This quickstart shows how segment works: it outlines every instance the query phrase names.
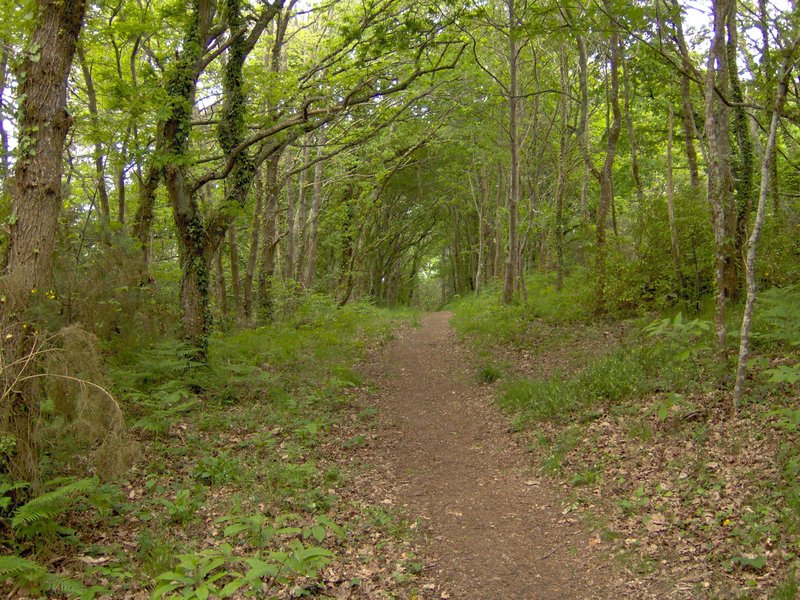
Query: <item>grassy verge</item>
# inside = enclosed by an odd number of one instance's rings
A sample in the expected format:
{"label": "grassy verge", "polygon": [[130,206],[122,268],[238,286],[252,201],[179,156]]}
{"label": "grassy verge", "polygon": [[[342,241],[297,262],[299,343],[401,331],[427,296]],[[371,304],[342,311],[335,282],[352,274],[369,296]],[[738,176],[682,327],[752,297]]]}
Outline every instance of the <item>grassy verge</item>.
{"label": "grassy verge", "polygon": [[[289,321],[213,339],[207,368],[192,364],[186,347],[173,339],[115,358],[111,379],[130,429],[123,446],[109,449],[112,456],[134,459],[132,468],[114,484],[101,484],[98,478],[77,479],[85,471],[72,443],[55,438],[48,448],[45,468],[51,473],[73,473],[77,477],[53,479],[37,499],[21,507],[14,504],[14,482],[0,480],[0,543],[9,555],[0,560],[0,579],[22,596],[52,592],[74,597],[166,597],[197,598],[242,596],[270,597],[333,596],[346,590],[355,597],[411,589],[417,563],[404,546],[401,522],[381,508],[358,504],[346,492],[351,473],[346,465],[354,444],[331,437],[332,429],[352,420],[354,430],[369,425],[351,413],[352,390],[364,384],[353,368],[369,348],[390,338],[394,327],[415,318],[412,312],[388,311],[361,304],[339,308],[321,296],[305,299]],[[48,435],[55,435],[60,421],[55,418]]]}
{"label": "grassy verge", "polygon": [[495,386],[497,402],[508,413],[514,428],[527,438],[531,452],[544,472],[572,484],[575,502],[566,509],[589,513],[603,540],[628,559],[627,564],[645,574],[670,580],[678,589],[699,597],[795,597],[797,558],[800,547],[800,415],[796,374],[800,299],[796,289],[768,291],[759,308],[757,346],[751,362],[754,374],[744,408],[734,417],[730,413],[733,362],[717,359],[708,321],[672,314],[627,321],[588,322],[581,306],[572,306],[581,296],[568,290],[560,301],[546,276],[530,280],[531,302],[504,308],[494,293],[453,303],[455,328],[478,349],[477,377]]}

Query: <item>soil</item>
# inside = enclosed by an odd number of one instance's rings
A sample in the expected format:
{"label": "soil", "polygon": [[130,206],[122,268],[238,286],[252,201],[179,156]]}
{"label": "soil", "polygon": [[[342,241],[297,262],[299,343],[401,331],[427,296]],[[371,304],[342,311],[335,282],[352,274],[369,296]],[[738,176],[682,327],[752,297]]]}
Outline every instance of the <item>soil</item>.
{"label": "soil", "polygon": [[606,543],[571,514],[568,497],[552,482],[536,474],[525,451],[508,430],[508,419],[493,406],[491,387],[477,381],[474,359],[449,326],[450,313],[442,312],[425,315],[420,327],[400,331],[395,340],[376,354],[365,367],[365,375],[376,384],[368,400],[379,409],[375,434],[360,458],[371,466],[358,483],[384,498],[372,498],[419,520],[426,542],[419,550],[425,567],[421,578],[435,582],[424,587],[438,598],[471,599],[655,598],[666,597],[612,559]]}

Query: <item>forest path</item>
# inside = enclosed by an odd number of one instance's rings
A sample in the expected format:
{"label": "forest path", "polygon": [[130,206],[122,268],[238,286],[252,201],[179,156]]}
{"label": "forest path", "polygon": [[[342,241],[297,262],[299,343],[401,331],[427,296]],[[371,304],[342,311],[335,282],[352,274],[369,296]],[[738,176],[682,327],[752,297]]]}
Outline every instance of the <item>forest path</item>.
{"label": "forest path", "polygon": [[564,496],[551,483],[536,477],[522,448],[509,436],[507,420],[492,404],[492,387],[478,383],[469,350],[459,343],[449,323],[450,313],[441,312],[425,315],[419,328],[405,329],[366,366],[368,376],[378,382],[378,390],[371,399],[379,408],[379,429],[374,443],[370,444],[371,480],[380,479],[385,502],[423,520],[428,540],[427,556],[429,567],[423,575],[438,582],[436,597],[471,600],[652,597],[630,573],[622,573],[605,554],[604,544],[564,511]]}

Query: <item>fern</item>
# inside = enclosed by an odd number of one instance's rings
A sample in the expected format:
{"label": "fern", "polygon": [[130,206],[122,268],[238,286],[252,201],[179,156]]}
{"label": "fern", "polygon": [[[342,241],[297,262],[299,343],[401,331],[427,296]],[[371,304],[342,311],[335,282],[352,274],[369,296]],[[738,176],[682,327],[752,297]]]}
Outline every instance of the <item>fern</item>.
{"label": "fern", "polygon": [[15,555],[0,557],[0,582],[12,580],[24,587],[35,591],[42,590],[57,592],[73,597],[79,597],[87,590],[80,582],[47,571],[47,569],[38,563]]}
{"label": "fern", "polygon": [[759,310],[756,314],[758,329],[755,333],[756,338],[768,342],[782,344],[794,347],[800,346],[800,320],[797,319],[797,315],[800,310],[800,286],[796,285],[782,288],[774,288],[764,291],[759,300]]}
{"label": "fern", "polygon": [[0,581],[10,578],[35,577],[40,577],[47,573],[46,569],[34,561],[28,560],[15,555],[9,556],[0,556]]}
{"label": "fern", "polygon": [[30,486],[27,482],[18,482],[8,483],[0,480],[0,513],[8,510],[12,503],[13,498],[11,494],[17,490],[23,489]]}
{"label": "fern", "polygon": [[98,487],[100,480],[96,477],[74,481],[61,486],[54,490],[36,497],[17,509],[11,521],[12,528],[25,536],[35,535],[46,529],[52,522],[55,516],[66,510],[74,499],[73,496],[93,491]]}

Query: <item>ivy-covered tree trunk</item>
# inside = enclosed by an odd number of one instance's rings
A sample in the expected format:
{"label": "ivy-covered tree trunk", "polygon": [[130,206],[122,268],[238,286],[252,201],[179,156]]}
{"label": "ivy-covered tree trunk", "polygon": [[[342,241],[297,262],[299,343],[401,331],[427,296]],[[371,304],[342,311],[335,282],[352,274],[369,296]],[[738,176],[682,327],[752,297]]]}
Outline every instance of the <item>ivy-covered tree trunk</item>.
{"label": "ivy-covered tree trunk", "polygon": [[9,464],[0,466],[8,469],[17,478],[37,484],[38,449],[35,432],[39,409],[36,379],[23,379],[32,374],[25,369],[35,366],[36,336],[32,327],[24,322],[32,294],[49,286],[57,222],[62,203],[62,161],[65,142],[72,120],[66,109],[67,82],[86,8],[85,0],[37,0],[37,22],[16,73],[20,110],[18,125],[18,154],[11,188],[12,212],[2,305],[2,378],[3,394],[8,394],[0,411],[0,431],[11,438],[13,449],[8,455]]}
{"label": "ivy-covered tree trunk", "polygon": [[[208,341],[211,325],[210,300],[210,276],[211,260],[205,251],[207,247],[202,243],[202,239],[193,236],[190,240],[185,241],[185,254],[183,259],[180,297],[183,320],[184,333],[194,350],[194,358],[203,363],[207,359]],[[199,231],[192,227],[191,231]]]}
{"label": "ivy-covered tree trunk", "polygon": [[[9,136],[5,126],[6,116],[5,106],[0,103],[0,191],[4,196],[8,190],[8,182],[10,169],[9,162]],[[4,40],[0,39],[0,82],[0,98],[5,96],[7,85],[9,78],[9,49]]]}
{"label": "ivy-covered tree trunk", "polygon": [[150,282],[149,267],[151,260],[151,235],[154,218],[156,191],[162,178],[162,170],[161,166],[150,165],[145,171],[139,187],[139,204],[134,219],[132,235],[139,243],[142,254],[142,282]]}

